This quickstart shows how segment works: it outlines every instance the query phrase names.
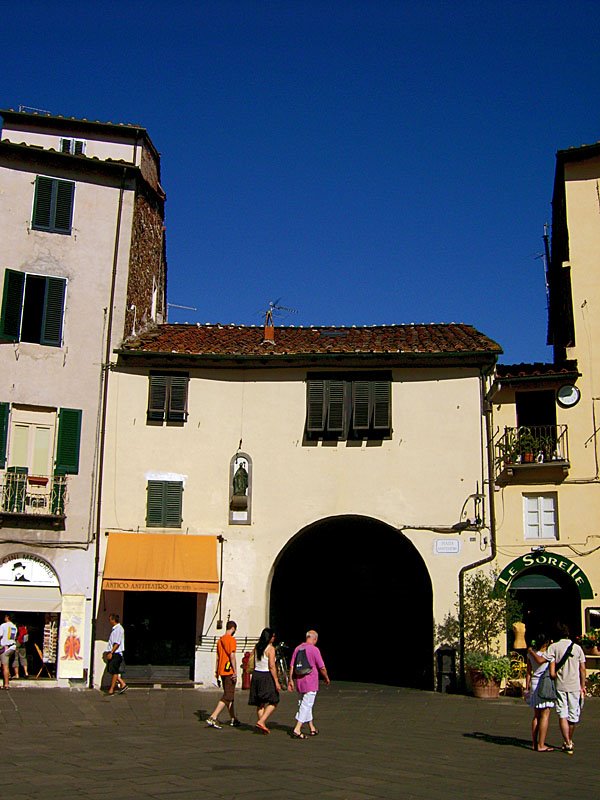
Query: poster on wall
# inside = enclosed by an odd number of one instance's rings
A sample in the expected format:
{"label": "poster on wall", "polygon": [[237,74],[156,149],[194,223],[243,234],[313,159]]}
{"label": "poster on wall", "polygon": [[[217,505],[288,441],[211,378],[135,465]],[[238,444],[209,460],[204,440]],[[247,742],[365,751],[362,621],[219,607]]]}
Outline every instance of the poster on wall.
{"label": "poster on wall", "polygon": [[0,585],[42,586],[47,587],[59,587],[59,581],[51,566],[41,559],[29,554],[16,555],[12,554],[0,560]]}
{"label": "poster on wall", "polygon": [[86,599],[84,595],[63,595],[60,622],[57,665],[57,674],[59,678],[83,678],[84,636],[85,606]]}

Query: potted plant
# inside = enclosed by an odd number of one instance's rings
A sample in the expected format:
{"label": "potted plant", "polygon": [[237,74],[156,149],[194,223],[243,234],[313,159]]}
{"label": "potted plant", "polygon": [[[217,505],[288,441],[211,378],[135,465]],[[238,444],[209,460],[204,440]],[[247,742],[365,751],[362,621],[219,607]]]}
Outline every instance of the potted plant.
{"label": "potted plant", "polygon": [[535,459],[536,454],[539,449],[539,442],[528,427],[523,426],[518,429],[519,450],[521,454],[522,463],[533,463]]}
{"label": "potted plant", "polygon": [[483,699],[498,698],[502,681],[509,678],[511,674],[511,665],[508,657],[480,651],[465,652],[465,666],[469,671],[473,696]]}
{"label": "potted plant", "polygon": [[586,654],[591,655],[600,655],[600,629],[591,629],[580,636],[576,638],[576,642],[580,645]]}

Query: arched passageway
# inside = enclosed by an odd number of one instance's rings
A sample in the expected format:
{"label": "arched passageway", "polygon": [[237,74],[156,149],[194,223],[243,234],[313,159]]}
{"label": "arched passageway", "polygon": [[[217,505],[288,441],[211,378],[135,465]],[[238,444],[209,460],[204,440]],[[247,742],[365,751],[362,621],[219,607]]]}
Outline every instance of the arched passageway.
{"label": "arched passageway", "polygon": [[527,639],[534,637],[543,632],[552,637],[556,636],[556,624],[559,622],[567,625],[572,636],[580,635],[581,631],[581,598],[576,585],[570,576],[559,570],[548,566],[539,566],[522,572],[511,584],[510,589],[522,607],[522,618],[526,625]]}
{"label": "arched passageway", "polygon": [[379,683],[430,689],[433,685],[433,625],[431,580],[421,556],[405,536],[385,524],[369,518],[349,516],[323,520],[308,527],[287,545],[277,561],[271,586],[270,607],[270,623],[285,642],[293,646],[302,640],[306,630],[313,628],[319,632],[321,649],[332,679]]}

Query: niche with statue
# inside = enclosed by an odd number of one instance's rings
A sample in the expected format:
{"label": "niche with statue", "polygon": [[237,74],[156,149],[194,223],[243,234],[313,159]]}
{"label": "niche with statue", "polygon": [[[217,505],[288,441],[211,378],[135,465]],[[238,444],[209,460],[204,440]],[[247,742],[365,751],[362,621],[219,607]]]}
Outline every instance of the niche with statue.
{"label": "niche with statue", "polygon": [[252,467],[252,462],[249,456],[245,453],[238,451],[230,461],[229,480],[229,524],[250,524],[251,520]]}

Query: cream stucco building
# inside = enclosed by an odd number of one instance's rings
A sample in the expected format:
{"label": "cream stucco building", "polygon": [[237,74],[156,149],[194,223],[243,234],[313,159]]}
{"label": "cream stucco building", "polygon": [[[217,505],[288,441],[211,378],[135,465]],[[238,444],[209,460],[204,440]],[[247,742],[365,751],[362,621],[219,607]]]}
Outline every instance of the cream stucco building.
{"label": "cream stucco building", "polygon": [[0,336],[0,607],[30,627],[30,668],[37,671],[43,658],[50,672],[61,680],[86,680],[93,629],[99,488],[105,420],[106,361],[113,348],[139,327],[163,320],[165,308],[165,265],[163,239],[163,193],[159,181],[159,157],[146,131],[136,126],[107,124],[24,112],[0,111],[0,230],[2,238]]}
{"label": "cream stucco building", "polygon": [[[101,530],[103,575],[101,607],[122,611],[126,623],[128,665],[177,664],[198,683],[214,682],[214,642],[228,616],[236,619],[242,651],[269,623],[291,644],[311,626],[320,630],[331,673],[340,678],[376,680],[431,688],[433,677],[433,624],[454,607],[460,570],[491,556],[487,487],[487,434],[483,400],[500,346],[467,325],[403,325],[366,328],[202,326],[167,325],[125,341],[111,368]],[[345,656],[358,631],[379,629],[387,617],[396,629],[384,662],[356,669]],[[412,643],[410,660],[405,657],[407,639]]]}

